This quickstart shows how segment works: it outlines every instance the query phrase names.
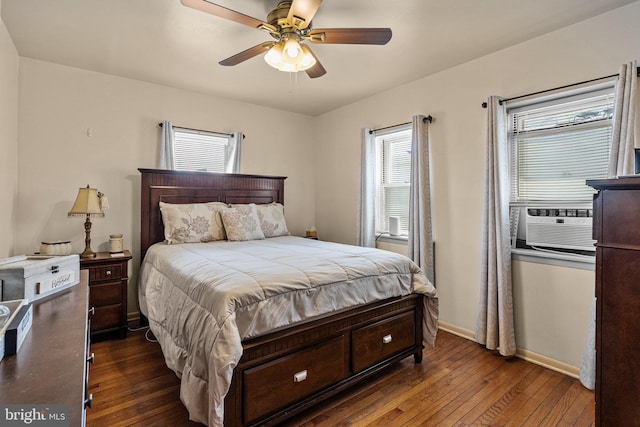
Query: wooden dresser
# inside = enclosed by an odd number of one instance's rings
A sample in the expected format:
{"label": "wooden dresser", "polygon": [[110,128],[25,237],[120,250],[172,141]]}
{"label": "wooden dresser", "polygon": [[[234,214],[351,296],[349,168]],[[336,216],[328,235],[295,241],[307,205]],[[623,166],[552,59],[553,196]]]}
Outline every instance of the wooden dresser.
{"label": "wooden dresser", "polygon": [[599,191],[594,198],[594,238],[597,242],[596,247],[596,386],[595,392],[596,406],[596,426],[640,426],[640,329],[640,177],[588,181],[586,183]]}
{"label": "wooden dresser", "polygon": [[94,258],[80,258],[80,268],[89,270],[89,287],[90,291],[89,304],[93,314],[91,321],[91,335],[93,339],[108,338],[114,337],[125,338],[127,331],[127,306],[128,284],[128,262],[132,257],[130,252],[125,250],[122,257],[114,257],[108,252],[98,252]]}
{"label": "wooden dresser", "polygon": [[69,426],[85,426],[85,406],[91,406],[91,397],[87,395],[89,357],[88,352],[88,290],[86,273],[80,273],[80,283],[56,294],[33,303],[33,321],[32,326],[17,354],[5,357],[0,363],[0,403],[5,404],[18,404],[26,406],[39,404],[54,405],[68,405]]}

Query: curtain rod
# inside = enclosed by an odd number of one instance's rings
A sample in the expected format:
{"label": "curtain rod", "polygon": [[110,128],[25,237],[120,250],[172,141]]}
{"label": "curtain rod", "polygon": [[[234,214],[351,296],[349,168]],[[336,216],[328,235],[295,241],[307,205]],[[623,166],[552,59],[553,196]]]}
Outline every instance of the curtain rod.
{"label": "curtain rod", "polygon": [[[405,122],[407,123],[403,123],[395,125],[385,127],[371,130],[368,132],[371,134],[375,132],[392,128],[407,125],[413,123],[411,122]],[[423,118],[423,123],[428,121],[428,122],[432,123],[434,118],[430,115],[427,116]]]}
{"label": "curtain rod", "polygon": [[[232,136],[232,134],[223,132],[207,131],[202,130],[200,129],[188,128],[180,126],[174,126],[180,128],[194,131],[199,132],[208,132],[217,134],[221,135]],[[163,123],[161,121],[159,124],[159,127],[163,127]],[[242,138],[245,139],[246,135],[242,134]]]}
{"label": "curtain rod", "polygon": [[[519,96],[503,99],[499,101],[499,104],[510,101],[530,96],[541,94],[558,90],[589,83],[619,76],[619,73],[610,75],[596,78],[576,83],[569,84],[550,89],[548,89]],[[637,67],[636,72],[638,77],[640,77],[640,67]],[[487,108],[487,102],[482,102],[482,108]]]}

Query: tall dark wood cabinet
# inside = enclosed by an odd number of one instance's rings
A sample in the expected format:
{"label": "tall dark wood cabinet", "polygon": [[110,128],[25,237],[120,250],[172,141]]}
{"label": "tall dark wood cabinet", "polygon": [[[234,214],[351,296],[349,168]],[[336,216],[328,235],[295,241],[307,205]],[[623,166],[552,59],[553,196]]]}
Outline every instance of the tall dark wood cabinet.
{"label": "tall dark wood cabinet", "polygon": [[588,181],[586,183],[599,191],[594,197],[594,220],[593,231],[596,242],[596,386],[595,390],[596,410],[596,426],[640,426],[640,217],[640,177]]}

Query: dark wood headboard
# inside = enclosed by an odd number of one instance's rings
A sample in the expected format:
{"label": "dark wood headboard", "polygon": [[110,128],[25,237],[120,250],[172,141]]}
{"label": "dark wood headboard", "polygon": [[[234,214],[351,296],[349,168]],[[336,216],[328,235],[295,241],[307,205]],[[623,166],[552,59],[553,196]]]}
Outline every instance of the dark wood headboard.
{"label": "dark wood headboard", "polygon": [[159,208],[159,202],[174,203],[202,203],[216,201],[230,203],[254,203],[258,204],[276,202],[284,204],[284,181],[287,177],[197,172],[191,172],[155,169],[140,169],[142,177],[141,182],[141,233],[140,240],[141,248],[140,259],[143,259],[150,245],[164,240],[164,233],[161,215]]}

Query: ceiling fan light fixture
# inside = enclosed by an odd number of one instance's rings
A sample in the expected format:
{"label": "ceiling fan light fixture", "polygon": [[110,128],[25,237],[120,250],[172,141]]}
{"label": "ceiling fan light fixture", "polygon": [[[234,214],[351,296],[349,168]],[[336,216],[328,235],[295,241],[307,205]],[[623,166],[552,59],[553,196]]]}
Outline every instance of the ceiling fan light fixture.
{"label": "ceiling fan light fixture", "polygon": [[279,71],[288,72],[294,73],[295,72],[299,71],[297,65],[293,63],[285,62],[283,62],[283,63],[279,69]]}
{"label": "ceiling fan light fixture", "polygon": [[301,49],[300,45],[296,40],[292,38],[288,38],[285,43],[284,46],[284,50],[287,56],[292,59],[297,59],[300,54],[302,49]]}
{"label": "ceiling fan light fixture", "polygon": [[283,50],[284,42],[277,42],[264,56],[265,61],[272,67],[278,69],[282,68],[283,60]]}
{"label": "ceiling fan light fixture", "polygon": [[317,62],[315,57],[310,50],[306,45],[302,44],[301,47],[303,55],[299,65],[299,70],[302,71],[306,70],[314,66]]}
{"label": "ceiling fan light fixture", "polygon": [[292,39],[285,40],[287,41],[282,40],[276,43],[264,56],[265,61],[272,67],[280,71],[287,72],[293,72],[304,71],[314,66],[317,61],[315,57],[307,46],[303,44],[299,44],[296,40],[293,40],[298,51],[296,55],[292,57],[287,51],[287,45]]}

